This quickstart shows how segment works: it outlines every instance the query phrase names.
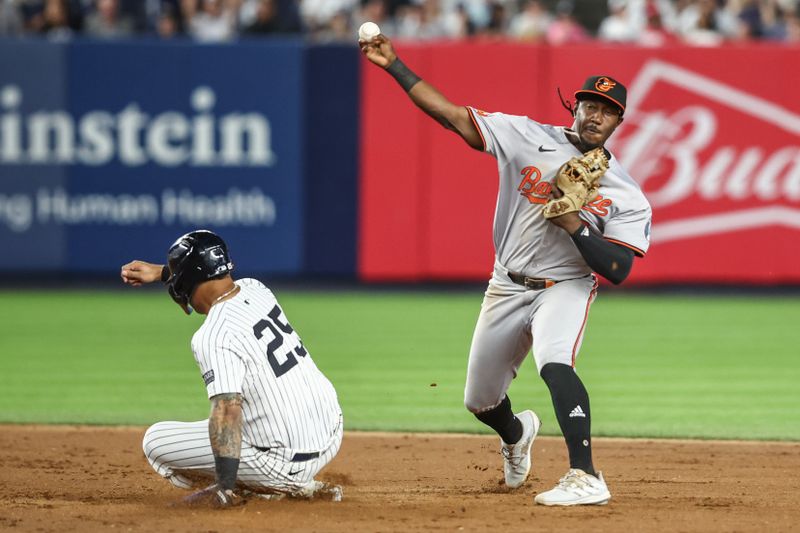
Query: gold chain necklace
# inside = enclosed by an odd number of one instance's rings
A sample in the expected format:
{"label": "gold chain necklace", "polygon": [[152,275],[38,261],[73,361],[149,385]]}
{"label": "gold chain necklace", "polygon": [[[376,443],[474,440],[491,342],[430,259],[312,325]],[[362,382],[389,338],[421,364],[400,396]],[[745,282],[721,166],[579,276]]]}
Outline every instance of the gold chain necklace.
{"label": "gold chain necklace", "polygon": [[240,286],[234,284],[234,287],[221,295],[214,300],[211,305],[212,306],[218,303],[222,300],[229,296],[235,291],[240,288],[238,287]]}

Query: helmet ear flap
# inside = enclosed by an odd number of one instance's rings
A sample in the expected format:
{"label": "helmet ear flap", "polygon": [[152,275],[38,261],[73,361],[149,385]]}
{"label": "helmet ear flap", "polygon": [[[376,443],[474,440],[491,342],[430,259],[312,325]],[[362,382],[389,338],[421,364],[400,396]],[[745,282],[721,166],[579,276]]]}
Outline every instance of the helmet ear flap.
{"label": "helmet ear flap", "polygon": [[168,291],[173,300],[182,308],[187,315],[190,315],[192,311],[189,300],[189,296],[184,293],[178,293],[172,285],[168,285]]}
{"label": "helmet ear flap", "polygon": [[168,264],[170,272],[170,276],[166,283],[169,295],[184,311],[187,315],[191,313],[191,309],[189,302],[192,287],[186,287],[186,263],[193,248],[191,244],[185,239],[179,239],[170,249],[168,253]]}

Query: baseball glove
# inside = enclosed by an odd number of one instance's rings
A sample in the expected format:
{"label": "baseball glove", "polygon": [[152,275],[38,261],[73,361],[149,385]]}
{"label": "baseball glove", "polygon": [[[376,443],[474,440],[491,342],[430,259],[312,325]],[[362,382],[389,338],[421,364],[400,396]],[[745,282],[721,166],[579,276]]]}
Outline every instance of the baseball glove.
{"label": "baseball glove", "polygon": [[215,483],[203,489],[193,493],[181,500],[178,506],[193,507],[227,508],[245,504],[246,500],[235,490],[227,489],[224,490]]}
{"label": "baseball glove", "polygon": [[560,167],[556,175],[555,184],[564,196],[550,199],[543,207],[543,216],[548,219],[560,216],[570,212],[577,212],[585,205],[596,197],[601,176],[608,170],[608,160],[602,147],[598,147],[585,153],[581,158],[574,157]]}

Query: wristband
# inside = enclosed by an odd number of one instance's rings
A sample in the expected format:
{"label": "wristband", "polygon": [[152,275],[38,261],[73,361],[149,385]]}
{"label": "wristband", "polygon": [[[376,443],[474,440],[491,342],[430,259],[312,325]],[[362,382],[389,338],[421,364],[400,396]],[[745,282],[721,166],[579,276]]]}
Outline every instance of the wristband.
{"label": "wristband", "polygon": [[236,458],[215,456],[215,467],[217,483],[220,489],[225,490],[234,489],[236,481],[240,459]]}
{"label": "wristband", "polygon": [[169,280],[170,276],[170,271],[168,265],[164,265],[162,268],[161,275],[161,283],[165,283]]}
{"label": "wristband", "polygon": [[386,69],[389,74],[393,76],[396,80],[406,92],[410,91],[416,83],[420,82],[422,79],[413,72],[397,57]]}

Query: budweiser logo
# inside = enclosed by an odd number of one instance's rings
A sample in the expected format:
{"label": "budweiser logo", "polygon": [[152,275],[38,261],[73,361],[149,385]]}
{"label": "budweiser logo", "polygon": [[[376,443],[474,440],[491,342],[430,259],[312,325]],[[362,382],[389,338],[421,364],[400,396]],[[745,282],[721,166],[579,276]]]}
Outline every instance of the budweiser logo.
{"label": "budweiser logo", "polygon": [[[646,63],[631,85],[626,120],[612,139],[611,147],[631,174],[639,181],[656,211],[657,224],[653,227],[653,241],[660,242],[771,225],[781,225],[800,229],[800,115],[756,95],[677,66],[657,60]],[[690,214],[687,201],[696,207],[696,213]]]}

